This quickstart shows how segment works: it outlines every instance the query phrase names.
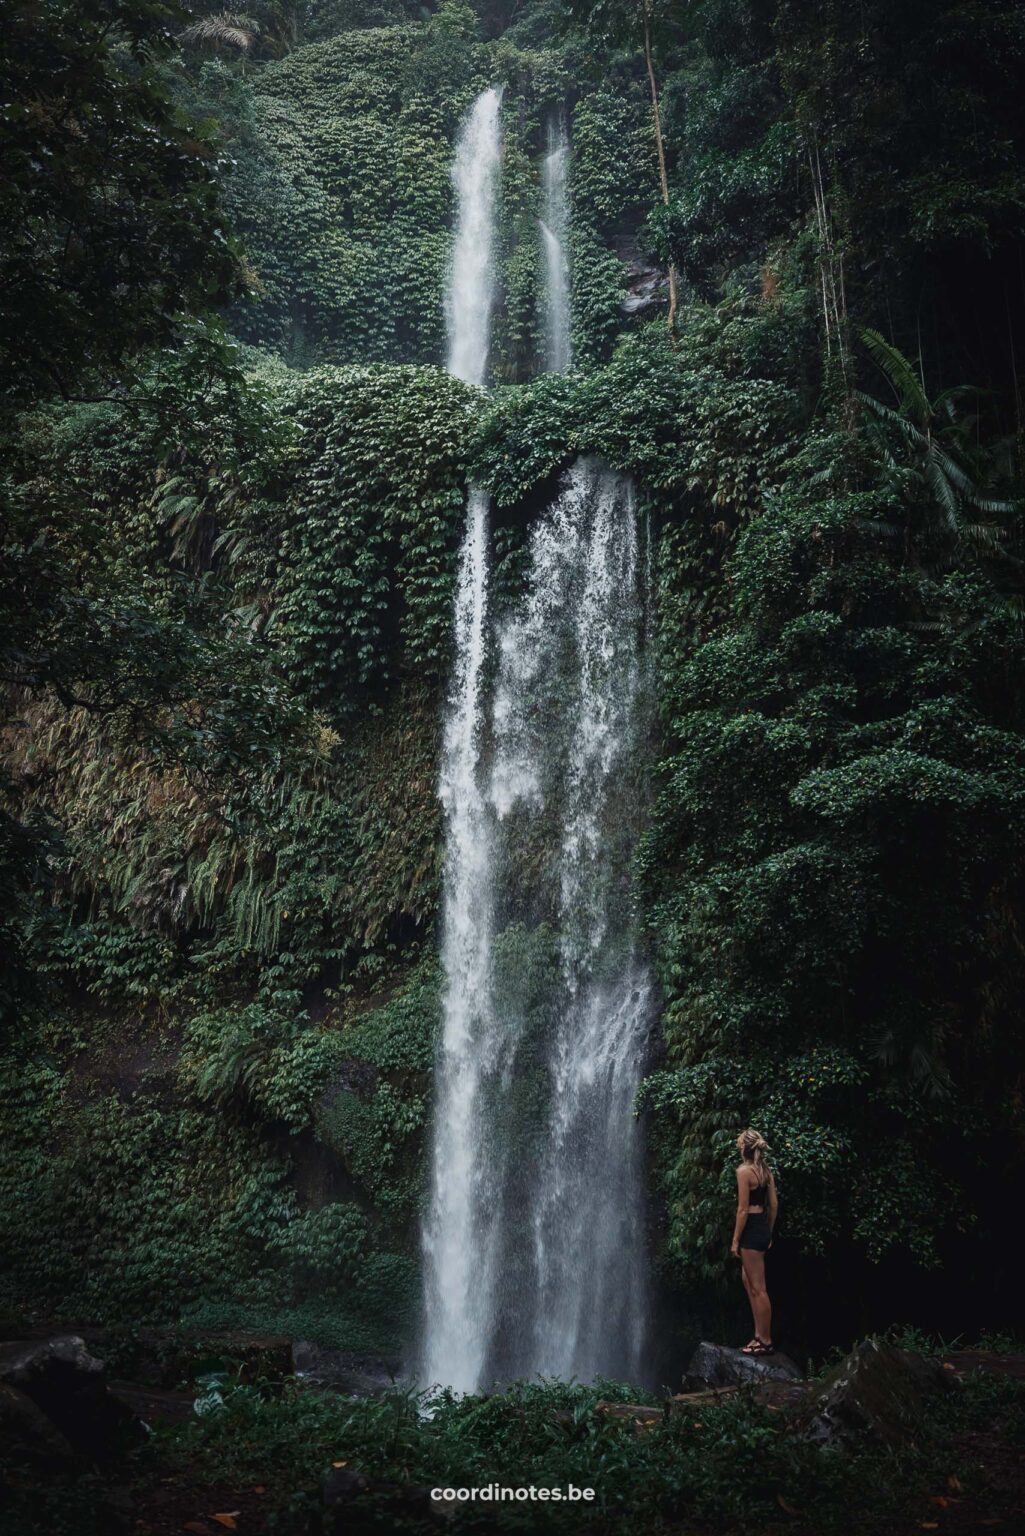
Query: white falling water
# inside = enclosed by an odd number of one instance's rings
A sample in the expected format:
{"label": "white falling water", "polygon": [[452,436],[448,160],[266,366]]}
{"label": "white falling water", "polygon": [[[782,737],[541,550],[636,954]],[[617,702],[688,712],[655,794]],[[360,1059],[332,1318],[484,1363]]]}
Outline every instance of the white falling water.
{"label": "white falling water", "polygon": [[[440,796],[447,820],[441,951],[445,975],[442,1041],[437,1063],[431,1198],[423,1232],[426,1334],[423,1365],[429,1379],[469,1391],[478,1381],[484,1351],[486,1323],[497,1228],[482,1199],[488,1164],[479,1144],[482,1084],[494,1069],[483,1043],[495,1037],[490,1025],[493,890],[492,819],[483,789],[479,757],[482,748],[488,595],[488,509],[485,494],[471,487],[457,586],[454,632],[455,660],[443,735]],[[477,98],[460,131],[453,169],[459,213],[446,303],[449,371],[470,383],[483,384],[486,376],[494,295],[494,207],[501,159],[500,90],[488,89]]]}
{"label": "white falling water", "polygon": [[492,87],[478,95],[461,128],[456,145],[452,174],[458,201],[458,217],[446,303],[449,344],[447,366],[449,373],[472,384],[483,384],[486,378],[491,317],[494,304],[494,202],[501,160],[500,112],[502,89]]}
{"label": "white falling water", "polygon": [[[643,806],[648,680],[643,651],[646,608],[645,573],[630,482],[592,460],[581,460],[565,475],[561,493],[530,533],[526,593],[505,616],[483,627],[482,537],[465,545],[456,611],[458,658],[446,734],[445,1024],[437,1074],[432,1208],[426,1236],[428,1378],[466,1391],[533,1374],[637,1377],[646,1311],[641,1146],[632,1106],[640,1080],[651,1013],[651,983],[636,940],[628,872]],[[453,749],[457,738],[474,744],[469,780],[453,782],[450,765],[471,758]],[[489,627],[495,636],[495,678],[489,688],[483,664]],[[470,521],[483,530],[482,509]]]}
{"label": "white falling water", "polygon": [[[499,1343],[494,1360],[508,1375],[637,1376],[644,1339],[646,1274],[640,1139],[632,1108],[641,1077],[652,1004],[650,979],[636,942],[629,886],[630,859],[645,798],[643,772],[649,689],[642,649],[648,595],[631,483],[593,460],[581,460],[565,475],[561,495],[532,531],[528,598],[501,629],[494,706],[493,804],[504,825],[498,876],[506,890],[515,880],[516,850],[538,838],[552,843],[542,902],[555,931],[558,971],[549,982],[549,1005],[540,1052],[546,1077],[545,1122],[527,1188],[516,1189],[505,1168],[497,1171],[505,1186],[489,1198],[529,1219],[533,1262],[504,1258],[512,1283],[506,1290],[504,1313],[519,1312],[513,1349]],[[519,1067],[526,1067],[539,1042],[524,1039]]]}
{"label": "white falling water", "polygon": [[493,861],[490,813],[479,783],[486,649],[488,519],[486,497],[472,490],[458,578],[455,619],[455,666],[444,730],[440,794],[446,818],[442,952],[445,976],[442,1043],[436,1068],[431,1202],[423,1240],[427,1326],[425,1368],[429,1379],[469,1391],[477,1384],[483,1356],[488,1303],[493,1281],[497,1214],[486,1205],[488,1167],[481,1148],[482,1085],[495,1068],[496,1041],[491,1008]]}
{"label": "white falling water", "polygon": [[[559,496],[531,531],[525,596],[502,616],[489,611],[488,501],[471,488],[455,605],[455,661],[444,724],[440,789],[446,824],[442,939],[443,1023],[436,1072],[430,1203],[423,1229],[425,1328],[422,1371],[427,1380],[467,1391],[525,1374],[637,1376],[643,1337],[645,1275],[639,1134],[632,1107],[642,1068],[650,1009],[650,981],[635,938],[628,869],[646,795],[643,772],[648,690],[643,657],[647,601],[631,485],[595,461],[582,459],[565,477]],[[500,152],[497,91],[479,97],[463,128],[456,156],[459,215],[448,303],[451,371],[478,384],[485,378],[494,287],[491,232]]]}
{"label": "white falling water", "polygon": [[543,213],[540,223],[545,260],[546,363],[548,371],[566,373],[572,363],[571,335],[570,274],[568,252],[568,177],[570,150],[566,119],[561,116],[549,124],[546,153],[542,168]]}

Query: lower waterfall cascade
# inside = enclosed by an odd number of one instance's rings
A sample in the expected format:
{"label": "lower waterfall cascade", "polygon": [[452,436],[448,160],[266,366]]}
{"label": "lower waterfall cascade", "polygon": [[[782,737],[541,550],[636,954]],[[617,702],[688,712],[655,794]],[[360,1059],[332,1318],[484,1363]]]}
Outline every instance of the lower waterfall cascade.
{"label": "lower waterfall cascade", "polygon": [[440,790],[446,821],[442,954],[445,976],[442,1038],[438,1057],[430,1203],[424,1225],[425,1329],[421,1375],[463,1392],[524,1375],[636,1377],[644,1349],[646,1280],[641,1133],[634,1111],[653,1007],[652,984],[633,916],[629,866],[646,804],[646,745],[651,693],[645,645],[650,598],[648,552],[630,480],[592,459],[581,459],[564,475],[558,496],[529,532],[524,593],[503,611],[489,612],[488,508],[482,492],[472,491],[456,597],[454,671],[445,719]]}

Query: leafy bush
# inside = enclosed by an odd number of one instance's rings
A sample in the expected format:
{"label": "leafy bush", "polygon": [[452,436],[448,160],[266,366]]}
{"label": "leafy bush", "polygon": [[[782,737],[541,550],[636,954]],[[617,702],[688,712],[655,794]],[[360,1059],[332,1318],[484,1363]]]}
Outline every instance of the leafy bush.
{"label": "leafy bush", "polygon": [[778,497],[742,532],[726,571],[732,594],[732,619],[675,666],[662,699],[669,743],[653,825],[640,855],[651,928],[666,995],[665,1027],[670,1066],[647,1086],[658,1116],[657,1158],[671,1206],[670,1250],[689,1273],[711,1278],[722,1264],[734,1136],[751,1119],[770,1138],[784,1196],[784,1231],[807,1255],[851,1238],[873,1261],[895,1253],[935,1266],[955,1230],[979,1219],[988,1204],[976,1173],[1010,1133],[1009,1107],[999,1088],[1021,1046],[1015,1004],[1019,963],[1014,915],[1022,896],[1025,787],[1014,701],[1021,636],[1014,616],[977,576],[907,567],[884,531],[903,515],[881,492],[824,499],[795,488]]}

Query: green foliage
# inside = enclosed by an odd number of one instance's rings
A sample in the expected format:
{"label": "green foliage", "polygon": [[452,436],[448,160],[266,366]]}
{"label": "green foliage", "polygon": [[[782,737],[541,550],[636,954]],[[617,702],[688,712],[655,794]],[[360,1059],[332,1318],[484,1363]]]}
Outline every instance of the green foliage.
{"label": "green foliage", "polygon": [[405,1234],[419,1205],[423,1182],[428,1074],[434,1060],[436,1031],[439,1012],[436,979],[430,970],[417,974],[406,991],[371,1012],[359,1014],[336,1040],[345,1064],[316,1108],[317,1139],[342,1158],[359,1194],[389,1230]]}
{"label": "green foliage", "polygon": [[290,673],[319,701],[330,701],[336,709],[388,683],[399,644],[405,664],[423,674],[437,673],[446,657],[454,558],[464,501],[464,469],[474,393],[448,376],[429,369],[353,369],[317,371],[302,377],[291,406],[302,427],[294,471],[293,505],[282,527],[275,625]]}
{"label": "green foliage", "polygon": [[[214,1301],[243,1318],[318,1294],[336,1308],[317,1325],[366,1348],[411,1325],[416,1270],[408,1256],[408,1223],[420,1194],[423,1085],[434,1021],[430,998],[392,1004],[380,1033],[312,1027],[298,999],[311,986],[336,1008],[395,975],[393,938],[433,915],[437,871],[434,766],[436,694],[422,683],[403,684],[389,700],[379,681],[395,671],[437,672],[444,655],[468,410],[466,391],[441,376],[409,370],[314,375],[300,383],[264,369],[247,419],[221,409],[167,440],[111,409],[27,421],[21,452],[37,510],[45,508],[59,553],[108,598],[116,582],[146,615],[149,655],[123,636],[112,680],[76,659],[82,707],[43,694],[27,706],[12,760],[25,766],[10,804],[51,828],[49,877],[23,915],[39,983],[65,999],[53,1037],[54,1071],[39,1079],[19,1054],[5,1062],[5,1083],[22,1107],[5,1149],[4,1188],[12,1190],[10,1293],[80,1316],[167,1316]],[[315,560],[340,574],[346,550],[363,559],[356,517],[366,530],[388,522],[376,551],[380,578],[360,656],[377,683],[375,714],[351,725],[344,741],[309,702],[293,634],[272,605],[294,614]],[[381,1083],[371,1111],[372,1156],[338,1148],[322,1135],[322,1111],[339,1071],[362,1053],[400,1076]],[[179,650],[157,651],[159,614],[183,608]],[[380,1209],[370,1229],[350,1199],[361,1177]],[[302,1208],[288,1179],[297,1157],[312,1205]],[[110,1167],[111,1186],[87,1192],[98,1166]],[[54,1155],[42,1161],[36,1151],[43,1130]],[[276,575],[292,547],[291,583]],[[325,1275],[349,1276],[343,1293]],[[302,534],[306,564],[290,544]]]}
{"label": "green foliage", "polygon": [[254,271],[252,301],[233,310],[233,326],[245,339],[274,347],[294,363],[441,362],[444,350],[443,301],[455,207],[450,173],[453,145],[461,119],[477,93],[493,81],[508,82],[517,107],[503,114],[504,155],[498,214],[496,263],[502,291],[494,322],[492,369],[497,380],[514,381],[536,373],[544,322],[543,264],[538,236],[540,168],[548,121],[576,93],[573,122],[571,253],[575,344],[580,358],[606,356],[622,320],[623,263],[654,186],[655,164],[642,82],[635,71],[624,71],[623,89],[600,88],[571,74],[572,60],[548,50],[517,48],[507,37],[492,45],[480,42],[475,14],[462,0],[448,0],[426,24],[349,30],[261,70],[252,84],[234,82],[229,90],[213,69],[199,80],[196,103],[216,113],[240,160],[225,190]]}
{"label": "green foliage", "polygon": [[1020,629],[981,579],[950,570],[929,577],[900,563],[881,527],[901,518],[902,510],[877,491],[822,500],[795,488],[778,497],[743,533],[728,567],[733,619],[668,675],[663,699],[669,744],[659,801],[641,860],[667,1005],[665,1024],[671,1067],[649,1086],[666,1124],[658,1139],[659,1167],[674,1210],[669,1247],[687,1270],[710,1277],[721,1262],[733,1137],[752,1119],[772,1143],[786,1206],[785,1230],[805,1251],[824,1251],[844,1233],[876,1260],[895,1250],[934,1264],[949,1228],[970,1220],[980,1198],[974,1170],[1009,1133],[1008,1103],[994,1087],[1014,1072],[1025,793],[1017,710]]}
{"label": "green foliage", "polygon": [[6,7],[0,133],[5,171],[0,217],[0,328],[6,408],[40,395],[75,395],[83,387],[105,393],[117,383],[123,365],[154,345],[180,345],[190,312],[225,303],[240,288],[237,249],[227,234],[219,196],[220,151],[208,129],[178,112],[160,65],[174,46],[172,28],[186,18],[179,5],[148,0],[76,0],[70,4],[20,0]]}
{"label": "green foliage", "polygon": [[896,482],[903,470],[926,500],[935,519],[948,534],[993,546],[1003,530],[994,524],[966,523],[966,514],[1010,515],[1015,509],[1014,503],[986,493],[977,481],[977,474],[985,472],[975,437],[977,417],[962,415],[959,406],[974,393],[964,387],[950,386],[931,402],[911,361],[875,331],[866,330],[861,340],[890,383],[897,403],[890,407],[864,391],[857,396],[869,415],[871,429],[882,459]]}
{"label": "green foliage", "polygon": [[620,88],[599,87],[581,97],[572,114],[572,152],[570,164],[570,244],[574,355],[579,363],[605,360],[623,323],[620,307],[624,294],[624,268],[617,252],[629,255],[633,234],[656,191],[657,170],[651,135],[650,112],[639,79],[616,83]]}
{"label": "green foliage", "polygon": [[[542,1501],[461,1504],[459,1520],[471,1531],[538,1531],[651,1532],[705,1524],[717,1530],[749,1529],[775,1521],[780,1507],[798,1508],[817,1532],[847,1531],[854,1502],[864,1531],[883,1534],[930,1506],[923,1500],[953,1477],[1000,1509],[968,1448],[974,1435],[1000,1424],[1001,1443],[1012,1456],[1025,1418],[1021,1382],[979,1375],[926,1411],[921,1436],[901,1455],[870,1449],[841,1454],[786,1433],[778,1415],[757,1406],[748,1394],[679,1412],[639,1434],[633,1423],[600,1412],[598,1401],[630,1401],[630,1389],[604,1381],[589,1387],[546,1382],[517,1384],[505,1392],[458,1400],[398,1395],[345,1403],[288,1387],[281,1396],[242,1386],[229,1394],[223,1409],[170,1432],[161,1448],[175,1465],[196,1457],[209,1478],[244,1487],[261,1477],[273,1489],[284,1531],[305,1529],[310,1514],[302,1492],[312,1492],[331,1461],[375,1477],[426,1487],[478,1487],[594,1489],[594,1500],[577,1503]],[[421,1516],[376,1504],[376,1515],[392,1529],[421,1529]],[[375,1501],[365,1502],[366,1520],[374,1520]]]}
{"label": "green foliage", "polygon": [[400,24],[424,12],[427,8],[411,0],[310,0],[305,28],[305,41],[317,42],[351,30]]}
{"label": "green foliage", "polygon": [[[653,536],[658,593],[659,795],[639,860],[641,898],[663,987],[666,1057],[645,1088],[671,1268],[698,1298],[725,1258],[734,1131],[752,1118],[774,1145],[787,1242],[837,1284],[872,1262],[949,1263],[969,1239],[987,1265],[1002,1232],[987,1167],[1019,1148],[1023,900],[1022,635],[1015,464],[1022,196],[1019,9],[909,0],[850,8],[667,0],[650,8],[672,192],[661,209],[638,5],[330,0],[307,7],[259,0],[248,20],[203,4],[175,60],[184,14],[128,1],[112,7],[13,6],[4,267],[9,386],[5,449],[0,676],[9,694],[0,830],[8,1043],[1,1064],[0,1194],[9,1222],[5,1300],[43,1315],[262,1319],[350,1347],[383,1348],[411,1328],[439,987],[431,956],[438,895],[437,727],[467,478],[493,495],[496,603],[519,591],[529,524],[574,455],[592,454],[633,475]],[[533,1471],[554,1446],[580,1481],[596,1456],[624,1475],[605,1490],[604,1521],[771,1519],[758,1477],[724,1477],[737,1443],[761,1446],[785,1495],[793,1456],[747,1404],[723,1411],[700,1454],[667,1428],[648,1439],[595,1419],[592,1397],[540,1386],[418,1420],[410,1402],[354,1409],[346,1441],[373,1471],[394,1469],[401,1448],[425,1480]],[[492,391],[486,398],[439,372],[452,219],[451,146],[475,93],[505,81]],[[546,126],[570,111],[574,374],[536,377],[544,311],[537,221]],[[623,283],[650,243],[689,279],[676,340],[625,319]],[[496,967],[517,981],[508,1027],[539,1031],[552,935],[515,923],[496,942]],[[530,1156],[537,1084],[528,1073],[493,1111]],[[827,270],[840,295],[824,352],[821,288]],[[279,1452],[317,1416],[289,1401]],[[214,310],[230,302],[230,327],[268,352],[229,346]],[[850,1492],[818,1452],[801,1473]],[[239,1451],[263,1403],[238,1398]],[[895,407],[877,399],[873,357],[896,389]]]}
{"label": "green foliage", "polygon": [[[257,304],[236,314],[235,323],[244,338],[271,343],[296,358],[329,361],[433,361],[441,355],[442,287],[447,251],[446,225],[450,208],[450,136],[458,116],[415,85],[407,99],[403,83],[416,65],[425,34],[418,28],[396,27],[370,32],[350,32],[302,50],[264,71],[245,99],[240,127],[246,152],[230,191],[234,213],[258,276]],[[465,45],[445,37],[445,45],[457,51]]]}
{"label": "green foliage", "polygon": [[1011,430],[1015,384],[1006,327],[1022,323],[1015,251],[1023,231],[1025,118],[1015,80],[1025,48],[1021,8],[1007,3],[978,8],[971,0],[900,0],[844,9],[795,0],[773,6],[705,0],[700,5],[669,7],[688,40],[668,49],[664,77],[667,137],[673,164],[671,206],[651,219],[655,242],[707,296],[722,291],[737,268],[750,279],[767,264],[771,285],[780,277],[774,263],[802,252],[806,281],[818,281],[823,262],[840,272],[841,304],[861,328],[870,324],[906,353],[926,352],[926,371],[945,382],[970,377],[1002,394],[1001,430]]}
{"label": "green foliage", "polygon": [[363,1268],[367,1234],[366,1218],[352,1205],[332,1204],[305,1212],[280,1231],[275,1246],[289,1267],[297,1272],[303,1285],[315,1290],[319,1297],[329,1297],[348,1290],[359,1282]]}
{"label": "green foliage", "polygon": [[482,417],[473,465],[475,477],[487,486],[500,506],[515,506],[535,485],[565,465],[575,453],[592,453],[633,474],[667,506],[681,507],[691,500],[708,510],[744,516],[758,503],[762,487],[778,475],[791,448],[796,403],[790,391],[767,379],[732,380],[720,369],[714,350],[702,336],[674,351],[657,327],[622,342],[608,365],[567,380],[551,376],[497,397]]}
{"label": "green foliage", "polygon": [[[420,1190],[424,1104],[415,1088],[430,1050],[434,1019],[428,982],[387,1006],[381,1033],[393,1041],[381,1054],[398,1068],[393,1082],[360,1056],[379,1042],[372,1012],[355,1028],[315,1028],[302,1016],[287,1017],[254,1004],[196,1014],[180,1042],[172,1029],[143,1028],[130,1045],[123,1023],[104,1036],[93,1023],[69,1040],[38,1025],[17,1050],[0,1059],[0,1082],[7,1130],[0,1167],[8,1240],[3,1298],[23,1297],[42,1313],[110,1320],[191,1317],[193,1325],[268,1326],[267,1319],[315,1299],[321,1311],[304,1319],[311,1336],[357,1348],[392,1347],[415,1322],[416,1265],[404,1249]],[[333,1112],[347,1081],[371,1085],[365,1134],[337,1134],[346,1119]],[[305,1209],[296,1200],[296,1178],[307,1186],[312,1173],[320,1191]],[[354,1185],[375,1201],[371,1218],[352,1199]],[[339,1160],[346,1170],[340,1182],[329,1170]],[[58,1053],[69,1059],[66,1071],[55,1066]]]}
{"label": "green foliage", "polygon": [[381,1070],[425,1074],[434,1062],[435,1032],[438,1017],[437,978],[431,966],[415,974],[409,988],[371,1011],[360,1014],[346,1027],[345,1041],[348,1054]]}
{"label": "green foliage", "polygon": [[310,1120],[313,1106],[338,1066],[340,1051],[337,1037],[309,1030],[302,1018],[292,1019],[271,1013],[260,1004],[251,1004],[239,1010],[229,1009],[198,1015],[189,1024],[182,1060],[182,1073],[193,1082],[194,1096],[223,1110],[239,1102],[265,1123],[280,1119],[292,1130],[301,1130]]}

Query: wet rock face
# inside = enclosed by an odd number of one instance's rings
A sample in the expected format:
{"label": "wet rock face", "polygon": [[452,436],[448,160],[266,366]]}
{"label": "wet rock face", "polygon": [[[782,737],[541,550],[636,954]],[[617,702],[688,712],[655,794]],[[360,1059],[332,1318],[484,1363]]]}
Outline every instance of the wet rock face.
{"label": "wet rock face", "polygon": [[640,316],[649,317],[652,312],[662,307],[668,302],[669,287],[667,275],[662,269],[640,257],[636,257],[628,263],[625,275],[626,281],[626,291],[620,303],[621,314],[628,317]]}
{"label": "wet rock face", "polygon": [[765,1382],[799,1382],[803,1380],[802,1372],[787,1355],[777,1352],[768,1356],[750,1356],[739,1350],[705,1341],[699,1344],[688,1365],[684,1379],[686,1386],[692,1390],[700,1390],[702,1386],[723,1389]]}
{"label": "wet rock face", "polygon": [[796,1432],[816,1443],[855,1442],[867,1437],[893,1446],[914,1438],[926,1403],[945,1392],[959,1389],[956,1377],[935,1360],[904,1351],[882,1341],[871,1339],[864,1341],[814,1388],[793,1421]]}
{"label": "wet rock face", "polygon": [[[82,1338],[70,1335],[37,1341],[0,1344],[0,1384],[5,1390],[9,1418],[16,1415],[22,1430],[44,1435],[44,1424],[52,1427],[53,1435],[45,1431],[55,1453],[61,1443],[92,1460],[104,1460],[146,1436],[142,1422],[107,1389],[105,1364],[89,1352]],[[23,1398],[37,1410],[35,1414],[18,1399]]]}

